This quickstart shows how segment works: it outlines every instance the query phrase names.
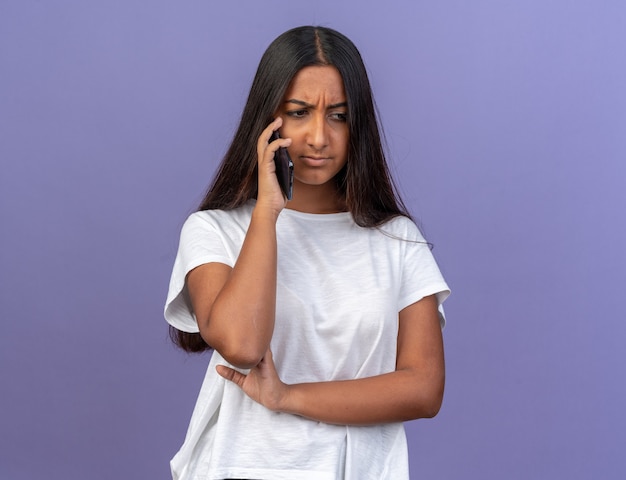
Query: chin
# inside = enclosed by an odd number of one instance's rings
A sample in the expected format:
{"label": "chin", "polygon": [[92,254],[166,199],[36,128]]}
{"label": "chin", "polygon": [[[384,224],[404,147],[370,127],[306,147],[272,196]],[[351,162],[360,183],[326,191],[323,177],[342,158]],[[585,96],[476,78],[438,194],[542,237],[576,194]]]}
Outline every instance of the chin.
{"label": "chin", "polygon": [[296,184],[300,184],[305,186],[314,187],[322,187],[327,186],[331,183],[334,187],[334,177],[325,176],[317,175],[309,175],[311,176],[299,177],[295,177],[294,180]]}

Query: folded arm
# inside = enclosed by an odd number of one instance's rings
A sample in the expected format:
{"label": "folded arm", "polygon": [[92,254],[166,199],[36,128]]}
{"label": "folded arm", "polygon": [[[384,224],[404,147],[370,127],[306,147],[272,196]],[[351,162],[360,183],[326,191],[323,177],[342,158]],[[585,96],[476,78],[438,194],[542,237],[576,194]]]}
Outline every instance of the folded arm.
{"label": "folded arm", "polygon": [[282,119],[278,118],[261,133],[257,143],[258,167],[258,185],[257,200],[240,253],[233,268],[219,263],[203,264],[187,274],[186,283],[200,332],[205,342],[213,347],[231,364],[243,368],[250,368],[258,364],[269,347],[273,332],[275,315],[277,250],[276,241],[276,221],[286,202],[276,179],[273,157],[278,147],[288,147],[291,139],[279,139],[269,143],[271,133],[282,125]]}
{"label": "folded arm", "polygon": [[433,296],[429,296],[407,307],[400,312],[396,368],[393,372],[361,379],[287,385],[281,382],[276,373],[270,351],[247,376],[224,366],[218,366],[218,374],[236,383],[252,398],[272,410],[299,415],[319,421],[337,424],[373,424],[433,417],[437,414],[442,403],[445,379],[443,344],[437,309],[437,299]]}
{"label": "folded arm", "polygon": [[242,368],[251,368],[261,360],[271,341],[274,325],[276,289],[276,249],[275,220],[263,212],[254,211],[247,235],[236,263],[233,268],[221,263],[212,263],[201,265],[190,272],[187,276],[187,285],[200,333],[205,341],[219,352],[229,363]]}

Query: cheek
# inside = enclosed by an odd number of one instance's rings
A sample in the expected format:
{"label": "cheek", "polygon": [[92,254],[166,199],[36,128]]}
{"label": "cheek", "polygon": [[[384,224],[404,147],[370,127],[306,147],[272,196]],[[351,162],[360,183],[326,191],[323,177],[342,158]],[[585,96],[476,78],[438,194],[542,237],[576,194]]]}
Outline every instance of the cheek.
{"label": "cheek", "polygon": [[292,140],[292,145],[296,143],[300,140],[301,135],[298,134],[298,129],[294,128],[289,125],[283,125],[280,129],[279,131],[282,138],[291,138]]}
{"label": "cheek", "polygon": [[347,131],[340,131],[335,133],[334,139],[334,143],[338,149],[342,151],[347,155],[348,150],[349,146],[349,136]]}

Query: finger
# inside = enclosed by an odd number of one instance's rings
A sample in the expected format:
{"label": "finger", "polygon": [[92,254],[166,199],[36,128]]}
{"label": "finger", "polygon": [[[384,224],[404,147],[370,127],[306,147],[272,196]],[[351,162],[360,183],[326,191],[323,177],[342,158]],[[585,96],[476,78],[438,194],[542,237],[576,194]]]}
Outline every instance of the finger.
{"label": "finger", "polygon": [[279,128],[282,124],[282,117],[278,117],[273,121],[264,129],[259,137],[258,142],[258,147],[260,151],[263,146],[263,150],[268,144],[271,136],[273,132]]}
{"label": "finger", "polygon": [[247,376],[231,368],[227,367],[223,365],[217,365],[216,368],[217,373],[224,378],[236,384],[240,387],[242,387],[244,382]]}
{"label": "finger", "polygon": [[288,147],[291,143],[291,138],[280,138],[270,142],[271,137],[274,131],[278,130],[283,122],[281,117],[277,117],[273,122],[269,124],[259,137],[257,145],[257,151],[260,159],[266,156],[271,159],[274,153],[281,147]]}
{"label": "finger", "polygon": [[[274,364],[273,357],[271,350],[268,349],[258,366],[263,368],[264,369],[268,369],[271,371],[276,371],[276,368]],[[266,371],[268,370],[263,370]]]}

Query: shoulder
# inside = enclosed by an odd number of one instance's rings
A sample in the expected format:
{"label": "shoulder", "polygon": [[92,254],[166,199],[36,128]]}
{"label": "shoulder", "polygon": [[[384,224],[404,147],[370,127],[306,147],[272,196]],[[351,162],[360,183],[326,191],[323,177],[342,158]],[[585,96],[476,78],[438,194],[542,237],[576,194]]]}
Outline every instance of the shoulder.
{"label": "shoulder", "polygon": [[249,223],[252,210],[252,205],[247,204],[232,210],[217,210],[219,209],[197,211],[191,214],[186,220],[182,228],[183,233],[188,232],[204,231],[209,230],[222,230],[241,225],[248,225]]}
{"label": "shoulder", "polygon": [[400,215],[393,217],[379,227],[378,228],[382,233],[393,238],[414,242],[425,243],[426,241],[419,228],[411,218],[403,215]]}

